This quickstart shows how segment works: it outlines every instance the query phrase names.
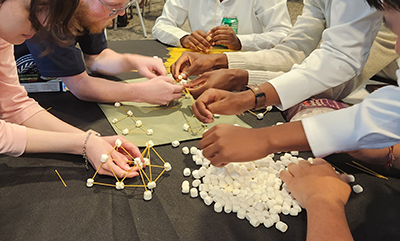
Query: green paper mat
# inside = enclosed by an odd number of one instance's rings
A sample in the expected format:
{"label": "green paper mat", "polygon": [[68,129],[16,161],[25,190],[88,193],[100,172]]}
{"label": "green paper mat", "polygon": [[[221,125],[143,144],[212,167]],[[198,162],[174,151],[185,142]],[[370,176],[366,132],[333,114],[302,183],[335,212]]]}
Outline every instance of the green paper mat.
{"label": "green paper mat", "polygon": [[[98,104],[106,116],[111,125],[117,134],[122,135],[129,141],[140,147],[145,147],[147,141],[152,140],[155,145],[169,144],[175,140],[183,141],[201,138],[205,129],[202,124],[192,114],[191,106],[193,100],[182,97],[181,99],[173,101],[167,106],[160,106],[148,104],[131,102],[122,102],[121,107],[117,107],[112,104]],[[237,124],[240,126],[252,128],[236,116],[221,116],[214,119],[213,123],[207,125],[207,130],[218,123]],[[145,78],[124,81],[128,83],[138,82],[148,80]],[[184,131],[183,125],[189,122],[192,128],[187,131]],[[136,120],[142,121],[142,127],[135,127]],[[153,135],[146,135],[146,129],[153,129]],[[122,131],[127,128],[130,132],[126,135],[123,135]],[[126,111],[131,111],[134,116],[128,116]],[[118,120],[117,123],[113,123],[114,118]]]}

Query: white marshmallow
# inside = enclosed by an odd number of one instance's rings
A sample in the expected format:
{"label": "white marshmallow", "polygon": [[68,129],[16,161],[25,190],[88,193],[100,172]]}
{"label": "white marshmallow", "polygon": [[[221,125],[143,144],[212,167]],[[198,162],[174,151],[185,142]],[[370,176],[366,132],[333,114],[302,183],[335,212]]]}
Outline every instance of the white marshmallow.
{"label": "white marshmallow", "polygon": [[215,118],[219,118],[221,116],[218,114],[213,114],[214,119]]}
{"label": "white marshmallow", "polygon": [[291,151],[290,153],[292,154],[290,155],[297,156],[299,155],[299,152],[297,151]]}
{"label": "white marshmallow", "polygon": [[123,142],[119,139],[116,139],[115,144],[115,146],[120,147],[121,147],[122,143]]}
{"label": "white marshmallow", "polygon": [[355,178],[354,175],[349,174],[349,175],[346,176],[349,178],[347,178],[349,182],[355,182]]}
{"label": "white marshmallow", "polygon": [[138,127],[142,126],[142,121],[141,120],[137,120],[135,124],[136,127]]}
{"label": "white marshmallow", "polygon": [[152,192],[149,190],[148,190],[144,192],[144,200],[148,201],[152,199]]}
{"label": "white marshmallow", "polygon": [[198,197],[198,192],[197,188],[191,188],[190,191],[190,196],[193,198]]}
{"label": "white marshmallow", "polygon": [[198,147],[193,146],[190,148],[190,152],[192,155],[196,154],[198,149],[196,148]]}
{"label": "white marshmallow", "polygon": [[152,135],[153,133],[153,129],[147,129],[146,134],[148,135]]}
{"label": "white marshmallow", "polygon": [[197,179],[193,181],[192,184],[193,187],[199,187],[199,186],[201,183],[202,182],[198,179]]}
{"label": "white marshmallow", "polygon": [[124,135],[128,135],[129,133],[129,129],[126,128],[122,130],[122,134]]}
{"label": "white marshmallow", "polygon": [[186,122],[183,126],[183,130],[186,131],[190,130],[189,129],[189,126]]}
{"label": "white marshmallow", "polygon": [[132,116],[133,116],[133,113],[130,109],[128,112],[127,110],[127,115]]}
{"label": "white marshmallow", "polygon": [[174,140],[174,142],[173,140],[171,144],[174,148],[179,146],[180,144],[180,142],[178,140]]}
{"label": "white marshmallow", "polygon": [[257,119],[261,120],[262,118],[263,120],[264,114],[262,113],[258,113],[257,115]]}
{"label": "white marshmallow", "polygon": [[116,124],[118,121],[117,117],[116,119],[115,117],[112,121],[112,123]]}
{"label": "white marshmallow", "polygon": [[188,146],[187,148],[186,146],[182,148],[183,155],[184,154],[186,155],[189,154],[189,151],[190,153]]}
{"label": "white marshmallow", "polygon": [[154,146],[154,142],[152,140],[148,140],[150,141],[146,142],[146,146],[149,147],[153,147]]}
{"label": "white marshmallow", "polygon": [[189,193],[190,189],[190,187],[188,186],[182,186],[182,193],[187,194]]}
{"label": "white marshmallow", "polygon": [[116,107],[120,107],[121,105],[121,103],[119,102],[115,102],[114,105]]}
{"label": "white marshmallow", "polygon": [[153,181],[151,182],[149,182],[147,186],[149,189],[154,189],[156,187],[156,183]]}
{"label": "white marshmallow", "polygon": [[102,154],[100,162],[101,161],[103,163],[107,162],[108,158],[108,155],[106,154]]}
{"label": "white marshmallow", "polygon": [[144,158],[144,164],[146,165],[150,165],[150,159],[148,158]]}
{"label": "white marshmallow", "polygon": [[94,179],[90,178],[88,178],[87,181],[86,186],[88,187],[92,187],[94,182]]}
{"label": "white marshmallow", "polygon": [[363,192],[363,189],[361,185],[357,184],[356,186],[355,184],[352,188],[354,192],[358,194],[359,193]]}
{"label": "white marshmallow", "polygon": [[204,203],[208,206],[212,204],[213,202],[213,198],[211,196],[207,196],[204,200]]}
{"label": "white marshmallow", "polygon": [[273,107],[274,106],[267,106],[266,109],[267,111],[271,111]]}
{"label": "white marshmallow", "polygon": [[116,187],[117,190],[121,190],[124,189],[124,183],[122,182],[117,182],[115,183]]}
{"label": "white marshmallow", "polygon": [[288,225],[285,223],[281,221],[278,221],[275,225],[276,229],[277,229],[282,232],[286,232],[288,228]]}
{"label": "white marshmallow", "polygon": [[237,217],[240,219],[244,219],[246,214],[246,210],[242,208],[238,210],[237,213]]}
{"label": "white marshmallow", "polygon": [[164,167],[167,172],[171,170],[172,168],[171,164],[168,162],[167,161],[164,165]]}
{"label": "white marshmallow", "polygon": [[190,176],[191,175],[191,171],[190,168],[185,168],[183,171],[183,175],[186,177]]}
{"label": "white marshmallow", "polygon": [[192,173],[193,178],[198,179],[200,178],[199,171],[200,170],[193,170]]}

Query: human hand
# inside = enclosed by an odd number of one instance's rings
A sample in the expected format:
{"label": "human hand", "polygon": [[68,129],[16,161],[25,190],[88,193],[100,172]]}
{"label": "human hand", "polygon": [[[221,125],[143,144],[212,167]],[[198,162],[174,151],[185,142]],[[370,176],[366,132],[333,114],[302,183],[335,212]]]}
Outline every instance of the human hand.
{"label": "human hand", "polygon": [[242,46],[240,41],[236,34],[232,28],[228,26],[218,26],[212,29],[207,33],[212,39],[211,41],[212,45],[218,44],[219,45],[224,45],[228,47],[229,49],[234,50],[241,50]]}
{"label": "human hand", "polygon": [[246,70],[234,69],[222,69],[218,70],[207,72],[185,85],[189,90],[195,99],[202,94],[206,89],[213,88],[232,91],[240,91],[245,87],[248,82],[248,73]]}
{"label": "human hand", "polygon": [[180,39],[181,45],[186,48],[189,48],[194,51],[208,53],[212,46],[208,40],[207,39],[208,35],[204,33],[204,32],[200,30],[196,30],[189,35],[186,35]]}
{"label": "human hand", "polygon": [[339,178],[335,171],[333,169],[331,165],[321,158],[315,158],[312,165],[309,161],[301,160],[298,164],[290,163],[287,170],[281,171],[280,176],[283,182],[285,182],[293,196],[300,204],[303,208],[307,209],[312,202],[320,202],[343,206],[347,203],[351,190],[350,186]]}
{"label": "human hand", "polygon": [[225,124],[218,124],[203,134],[202,140],[199,143],[199,148],[203,150],[203,155],[211,161],[212,165],[219,167],[224,166],[230,162],[244,162],[259,159],[268,155],[268,150],[264,146],[259,143],[263,141],[263,136],[259,129],[251,129]]}
{"label": "human hand", "polygon": [[[122,136],[112,136],[100,137],[92,135],[87,142],[86,151],[88,159],[92,166],[97,170],[101,166],[98,173],[104,175],[114,176],[113,171],[118,178],[126,177],[131,178],[139,175],[138,171],[138,167],[133,167],[128,164],[127,161],[132,161],[132,158],[139,157],[141,156],[139,149],[132,143],[128,141]],[[128,154],[119,147],[118,151],[114,149],[116,139],[120,139],[122,142],[122,147],[130,154]],[[101,165],[101,156],[106,153],[109,157],[106,164]]]}
{"label": "human hand", "polygon": [[228,64],[227,63],[227,59],[225,54],[216,54],[208,55],[190,52],[184,52],[180,57],[175,63],[171,65],[171,74],[173,75],[174,79],[178,79],[179,74],[185,79],[192,75],[198,75],[208,71],[213,70],[219,68],[227,68]]}
{"label": "human hand", "polygon": [[237,93],[227,92],[229,91],[214,89],[212,88],[207,90],[201,95],[197,98],[196,102],[192,105],[192,109],[194,114],[198,120],[204,123],[209,123],[213,122],[213,114],[235,115],[240,114],[249,109],[252,109],[255,105],[255,98],[254,94],[250,90]]}
{"label": "human hand", "polygon": [[161,76],[165,76],[167,75],[167,71],[163,63],[163,62],[162,58],[149,57],[145,56],[137,55],[135,61],[137,61],[136,67],[138,71],[139,74],[149,79],[156,78],[154,77]]}
{"label": "human hand", "polygon": [[172,100],[181,98],[182,94],[183,86],[179,85],[176,85],[174,80],[170,77],[166,76],[159,76],[144,82],[136,83],[140,86],[142,95],[143,95],[142,100],[143,101],[151,104],[164,105],[168,104]]}

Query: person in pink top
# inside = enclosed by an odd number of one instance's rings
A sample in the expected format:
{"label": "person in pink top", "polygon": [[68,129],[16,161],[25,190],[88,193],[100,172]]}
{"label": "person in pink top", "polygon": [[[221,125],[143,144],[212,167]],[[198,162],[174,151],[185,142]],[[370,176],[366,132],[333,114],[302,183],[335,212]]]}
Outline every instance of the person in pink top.
{"label": "person in pink top", "polygon": [[[0,153],[5,155],[18,156],[24,153],[62,153],[82,155],[83,154],[96,170],[100,165],[101,155],[112,150],[116,139],[121,139],[124,147],[134,157],[140,156],[140,152],[137,147],[120,136],[99,137],[92,131],[84,132],[60,120],[46,111],[34,100],[28,97],[27,92],[19,83],[13,49],[13,44],[20,44],[36,34],[42,37],[43,41],[50,39],[64,45],[70,44],[68,40],[74,35],[79,28],[76,24],[73,14],[80,0],[0,0],[0,56]],[[109,162],[117,176],[122,176],[131,167],[125,162],[126,156],[114,150],[109,156],[113,159],[120,160],[115,163]],[[113,175],[107,164],[103,165],[100,174]],[[138,176],[138,172],[130,172],[128,177]]]}

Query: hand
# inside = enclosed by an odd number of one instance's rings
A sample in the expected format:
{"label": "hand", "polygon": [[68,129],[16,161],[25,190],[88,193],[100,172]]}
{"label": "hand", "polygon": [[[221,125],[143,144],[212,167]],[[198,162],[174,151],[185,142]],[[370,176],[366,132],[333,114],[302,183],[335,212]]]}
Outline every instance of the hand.
{"label": "hand", "polygon": [[249,109],[252,109],[255,105],[255,98],[254,94],[250,90],[237,93],[234,93],[222,90],[214,89],[208,89],[200,96],[192,106],[192,109],[194,114],[198,120],[204,123],[209,123],[213,122],[213,114],[235,115],[240,114]]}
{"label": "hand", "polygon": [[224,124],[218,124],[203,134],[202,140],[199,143],[199,148],[203,150],[203,155],[211,161],[212,165],[219,167],[224,166],[230,162],[245,162],[259,159],[268,155],[268,150],[262,145],[259,144],[263,141],[263,136],[259,129],[251,129]]}
{"label": "hand", "polygon": [[219,45],[224,45],[228,47],[229,49],[234,50],[241,50],[241,43],[239,39],[231,27],[227,26],[217,26],[209,31],[208,34],[212,39],[211,41],[212,45],[218,44]]}
{"label": "hand", "polygon": [[164,66],[162,58],[157,58],[144,56],[136,55],[136,60],[138,64],[137,63],[136,70],[137,68],[139,74],[149,79],[156,78],[154,77],[161,76],[165,76],[167,75],[167,71]]}
{"label": "hand", "polygon": [[312,164],[302,159],[298,164],[290,163],[287,171],[281,171],[280,177],[287,185],[294,198],[307,210],[309,203],[320,202],[343,206],[347,203],[351,190],[350,186],[339,178],[335,171],[333,169],[331,165],[322,159],[316,158]]}
{"label": "hand", "polygon": [[189,48],[194,51],[208,53],[212,46],[208,40],[207,42],[207,39],[208,35],[204,33],[204,32],[200,30],[196,30],[189,35],[186,35],[180,39],[181,45],[186,48]]}
{"label": "hand", "polygon": [[244,70],[234,69],[221,69],[218,70],[207,72],[203,74],[199,77],[191,81],[185,86],[189,88],[190,93],[196,98],[202,94],[206,89],[213,88],[232,91],[240,91],[245,87],[248,82],[248,72]]}
{"label": "hand", "polygon": [[[132,158],[139,157],[141,156],[139,149],[132,143],[128,141],[122,136],[114,136],[100,137],[92,135],[88,140],[86,148],[87,155],[90,162],[93,167],[97,170],[101,164],[101,158],[102,154],[108,154],[109,158],[107,164],[103,164],[99,170],[99,174],[105,175],[114,176],[113,172],[120,178],[125,177],[126,173],[130,171],[127,177],[131,178],[139,175],[137,166],[131,170],[133,168],[126,162],[132,160]],[[128,155],[120,148],[118,151],[114,150],[115,143],[116,139],[120,139],[122,142],[122,147],[130,154]]]}
{"label": "hand", "polygon": [[196,53],[188,52],[184,52],[180,57],[175,63],[171,65],[171,74],[173,75],[174,79],[178,79],[179,74],[185,79],[192,75],[198,75],[208,71],[213,70],[220,68],[227,68],[228,66],[227,59],[225,54],[217,54],[207,55]]}
{"label": "hand", "polygon": [[142,89],[143,98],[142,99],[143,101],[151,104],[164,105],[168,104],[172,100],[181,98],[182,94],[183,86],[175,84],[174,80],[170,77],[166,76],[159,76],[144,82],[137,83]]}

